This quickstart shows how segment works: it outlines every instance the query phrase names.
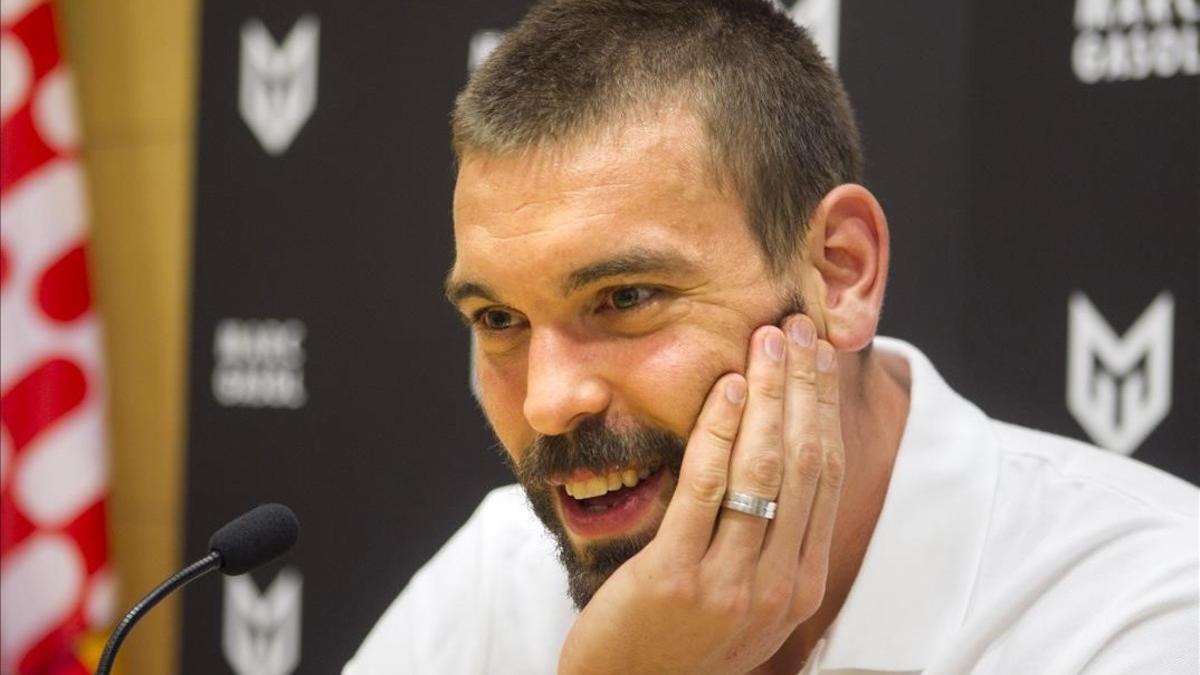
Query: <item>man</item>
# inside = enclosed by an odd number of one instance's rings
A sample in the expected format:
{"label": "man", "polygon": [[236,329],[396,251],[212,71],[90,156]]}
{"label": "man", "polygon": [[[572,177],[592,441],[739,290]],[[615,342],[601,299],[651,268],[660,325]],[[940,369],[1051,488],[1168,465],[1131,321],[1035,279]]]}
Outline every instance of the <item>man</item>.
{"label": "man", "polygon": [[1163,473],[1075,442],[994,421],[948,389],[919,350],[875,335],[889,265],[889,230],[881,207],[864,187],[858,133],[841,85],[801,30],[761,0],[565,0],[537,5],[469,82],[454,111],[454,146],[460,163],[454,205],[456,256],[446,291],[475,333],[478,398],[523,488],[498,489],[399,596],[344,673],[566,673],[922,672],[931,673],[1192,673],[1197,663],[1197,490]]}

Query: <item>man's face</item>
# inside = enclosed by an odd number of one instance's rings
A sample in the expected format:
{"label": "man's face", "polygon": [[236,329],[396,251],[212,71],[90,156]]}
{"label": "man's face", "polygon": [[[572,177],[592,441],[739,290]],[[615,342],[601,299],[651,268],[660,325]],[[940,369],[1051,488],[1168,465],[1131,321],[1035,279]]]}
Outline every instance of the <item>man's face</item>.
{"label": "man's face", "polygon": [[454,201],[456,259],[447,294],[474,326],[479,400],[535,510],[557,539],[576,605],[583,606],[608,575],[653,537],[672,493],[684,446],[710,387],[722,373],[744,370],[748,337],[757,326],[778,321],[788,309],[785,290],[770,279],[762,253],[745,221],[742,202],[729,188],[719,189],[707,166],[701,129],[692,116],[676,112],[563,146],[500,157],[468,154],[461,163]]}

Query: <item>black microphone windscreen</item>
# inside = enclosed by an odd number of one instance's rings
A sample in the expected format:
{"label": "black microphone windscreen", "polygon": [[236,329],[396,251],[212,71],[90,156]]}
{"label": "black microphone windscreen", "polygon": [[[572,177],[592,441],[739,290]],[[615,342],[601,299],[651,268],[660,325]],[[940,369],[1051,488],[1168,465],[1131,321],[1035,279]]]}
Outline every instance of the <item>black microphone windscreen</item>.
{"label": "black microphone windscreen", "polygon": [[240,575],[271,561],[287,552],[296,542],[299,532],[298,521],[292,510],[281,504],[273,503],[261,505],[229,522],[212,535],[209,541],[209,550],[218,552],[221,558],[221,571],[228,575]]}

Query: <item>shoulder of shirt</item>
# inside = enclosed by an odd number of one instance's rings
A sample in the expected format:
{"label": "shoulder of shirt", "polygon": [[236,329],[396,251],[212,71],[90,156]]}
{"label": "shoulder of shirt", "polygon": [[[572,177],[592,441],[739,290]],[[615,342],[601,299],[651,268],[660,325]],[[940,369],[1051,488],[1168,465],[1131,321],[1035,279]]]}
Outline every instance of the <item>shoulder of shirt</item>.
{"label": "shoulder of shirt", "polygon": [[[546,644],[542,652],[524,654],[530,659],[552,660],[562,639],[555,631],[570,608],[565,591],[565,578],[557,562],[553,540],[537,519],[518,485],[497,488],[486,495],[466,522],[414,576],[381,617],[342,674],[361,675],[390,672],[514,672],[505,665],[519,662],[510,655],[518,649],[534,650]],[[524,616],[534,609],[548,616]]]}
{"label": "shoulder of shirt", "polygon": [[518,484],[508,484],[491,490],[480,502],[479,511],[487,511],[515,513],[522,512],[532,516],[524,491]]}
{"label": "shoulder of shirt", "polygon": [[1059,479],[1076,483],[1090,490],[1107,493],[1112,499],[1125,501],[1130,509],[1145,514],[1155,514],[1166,519],[1195,524],[1200,510],[1200,488],[1158,468],[1077,440],[996,420],[989,420],[1002,459],[1028,458],[1055,474]]}
{"label": "shoulder of shirt", "polygon": [[534,514],[522,488],[516,484],[510,484],[492,490],[482,499],[467,525],[479,527],[499,533],[512,534],[535,534],[540,538],[550,541],[550,535]]}
{"label": "shoulder of shirt", "polygon": [[[422,581],[422,577],[439,574],[461,575],[465,569],[472,569],[486,587],[497,583],[507,583],[541,573],[545,565],[557,565],[555,544],[552,537],[533,512],[520,485],[512,484],[493,489],[484,497],[468,519],[437,553],[417,573],[411,582],[414,586]],[[488,561],[505,560],[505,565],[493,565]],[[503,577],[508,581],[501,582],[498,577]]]}

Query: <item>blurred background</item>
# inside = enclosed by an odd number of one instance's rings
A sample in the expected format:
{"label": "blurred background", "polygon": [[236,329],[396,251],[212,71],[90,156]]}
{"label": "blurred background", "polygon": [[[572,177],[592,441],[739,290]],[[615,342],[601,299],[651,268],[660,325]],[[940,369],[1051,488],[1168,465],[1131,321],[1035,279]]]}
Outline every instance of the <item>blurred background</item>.
{"label": "blurred background", "polygon": [[[0,130],[0,236],[3,255],[3,443],[0,470],[0,661],[3,673],[88,673],[114,618],[178,567],[200,556],[213,529],[258,502],[291,504],[302,521],[301,543],[287,558],[245,577],[204,579],[151,613],[127,642],[121,666],[126,673],[335,673],[408,578],[467,517],[487,490],[509,481],[469,392],[469,338],[440,294],[451,256],[449,110],[470,72],[524,12],[527,2],[85,0],[2,0],[3,124]],[[778,3],[812,34],[844,78],[865,134],[869,185],[885,207],[893,233],[893,272],[882,331],[922,347],[954,387],[995,417],[1079,438],[1195,481],[1200,480],[1197,319],[1200,284],[1200,9],[1194,0],[1130,2],[1111,0],[891,3],[880,0],[802,0]]]}

